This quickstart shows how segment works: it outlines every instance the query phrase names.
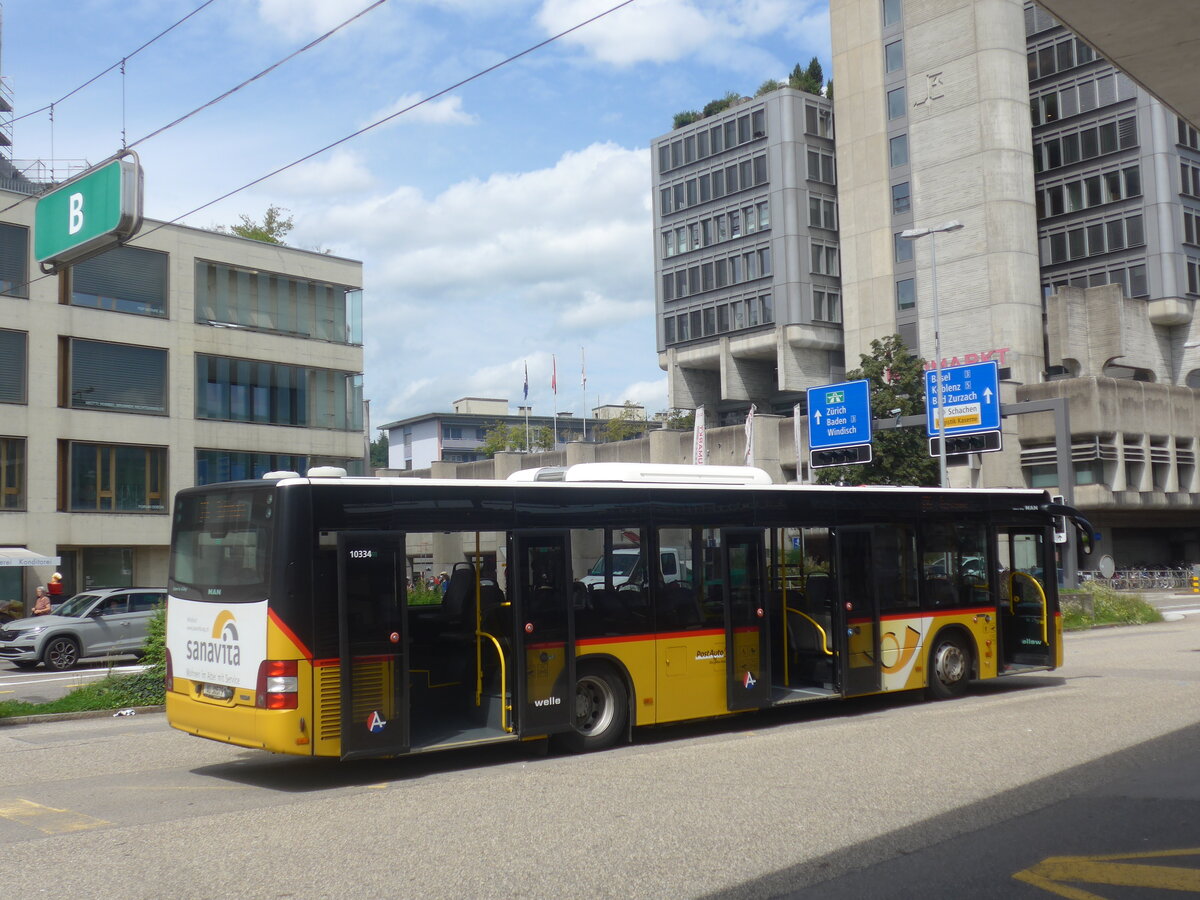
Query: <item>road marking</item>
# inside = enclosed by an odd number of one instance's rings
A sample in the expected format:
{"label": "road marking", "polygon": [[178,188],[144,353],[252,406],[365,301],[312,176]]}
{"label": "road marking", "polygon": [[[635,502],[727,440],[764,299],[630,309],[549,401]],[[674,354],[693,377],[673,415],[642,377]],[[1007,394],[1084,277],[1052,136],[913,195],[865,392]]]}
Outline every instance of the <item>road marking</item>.
{"label": "road marking", "polygon": [[1200,869],[1175,866],[1136,864],[1115,862],[1119,860],[1150,860],[1193,856],[1200,857],[1200,848],[1130,854],[1070,857],[1051,857],[1026,870],[1016,873],[1012,877],[1071,900],[1105,900],[1099,895],[1060,882],[1069,882],[1115,886],[1128,886],[1196,893],[1200,893]]}
{"label": "road marking", "polygon": [[46,834],[62,834],[85,830],[111,824],[110,822],[70,810],[54,808],[21,799],[6,801],[0,799],[0,817],[38,830]]}

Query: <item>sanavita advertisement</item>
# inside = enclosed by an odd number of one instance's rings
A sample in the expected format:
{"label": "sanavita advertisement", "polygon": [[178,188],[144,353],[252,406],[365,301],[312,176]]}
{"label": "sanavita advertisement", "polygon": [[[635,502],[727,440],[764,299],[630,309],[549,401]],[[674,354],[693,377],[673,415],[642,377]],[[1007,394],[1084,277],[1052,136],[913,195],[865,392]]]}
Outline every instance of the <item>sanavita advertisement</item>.
{"label": "sanavita advertisement", "polygon": [[172,597],[167,626],[167,644],[170,651],[174,675],[194,681],[254,689],[260,664],[265,657],[267,634],[267,603],[229,604],[190,601]]}

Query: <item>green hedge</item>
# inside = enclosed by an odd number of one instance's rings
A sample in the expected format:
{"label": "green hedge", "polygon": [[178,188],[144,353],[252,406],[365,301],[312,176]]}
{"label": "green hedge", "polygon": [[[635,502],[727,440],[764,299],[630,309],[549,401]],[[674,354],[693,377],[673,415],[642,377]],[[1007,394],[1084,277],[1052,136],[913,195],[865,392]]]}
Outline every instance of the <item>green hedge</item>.
{"label": "green hedge", "polygon": [[1078,590],[1062,592],[1061,601],[1064,630],[1079,630],[1101,625],[1126,625],[1145,624],[1163,621],[1161,613],[1143,599],[1140,594],[1118,592],[1110,587],[1092,582],[1085,582]]}

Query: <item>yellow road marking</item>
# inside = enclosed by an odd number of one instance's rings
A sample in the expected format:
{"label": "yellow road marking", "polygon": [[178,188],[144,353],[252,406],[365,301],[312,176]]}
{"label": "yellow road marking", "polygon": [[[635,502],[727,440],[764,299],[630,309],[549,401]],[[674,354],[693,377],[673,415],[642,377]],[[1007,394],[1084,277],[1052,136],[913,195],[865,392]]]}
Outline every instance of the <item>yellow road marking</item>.
{"label": "yellow road marking", "polygon": [[1195,856],[1200,857],[1200,848],[1129,854],[1074,857],[1050,857],[1030,868],[1014,874],[1012,877],[1071,900],[1105,900],[1100,895],[1061,883],[1069,882],[1115,886],[1132,886],[1184,892],[1200,893],[1200,869],[1171,866],[1136,864],[1117,861],[1166,859],[1174,857]]}
{"label": "yellow road marking", "polygon": [[110,822],[70,810],[53,808],[22,799],[0,801],[0,817],[34,828],[46,834],[61,834],[85,830],[111,824]]}

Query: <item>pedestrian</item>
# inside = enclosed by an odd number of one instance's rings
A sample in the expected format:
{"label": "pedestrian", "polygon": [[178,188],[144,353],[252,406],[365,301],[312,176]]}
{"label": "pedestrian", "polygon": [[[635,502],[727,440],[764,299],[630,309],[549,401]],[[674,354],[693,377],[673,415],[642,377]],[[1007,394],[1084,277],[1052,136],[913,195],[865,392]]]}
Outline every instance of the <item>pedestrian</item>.
{"label": "pedestrian", "polygon": [[38,616],[50,614],[51,610],[51,600],[46,587],[39,585],[36,589],[35,603],[33,609],[33,615]]}
{"label": "pedestrian", "polygon": [[50,596],[52,605],[56,605],[62,602],[63,598],[63,594],[62,575],[56,571],[52,575],[48,584],[48,592]]}

